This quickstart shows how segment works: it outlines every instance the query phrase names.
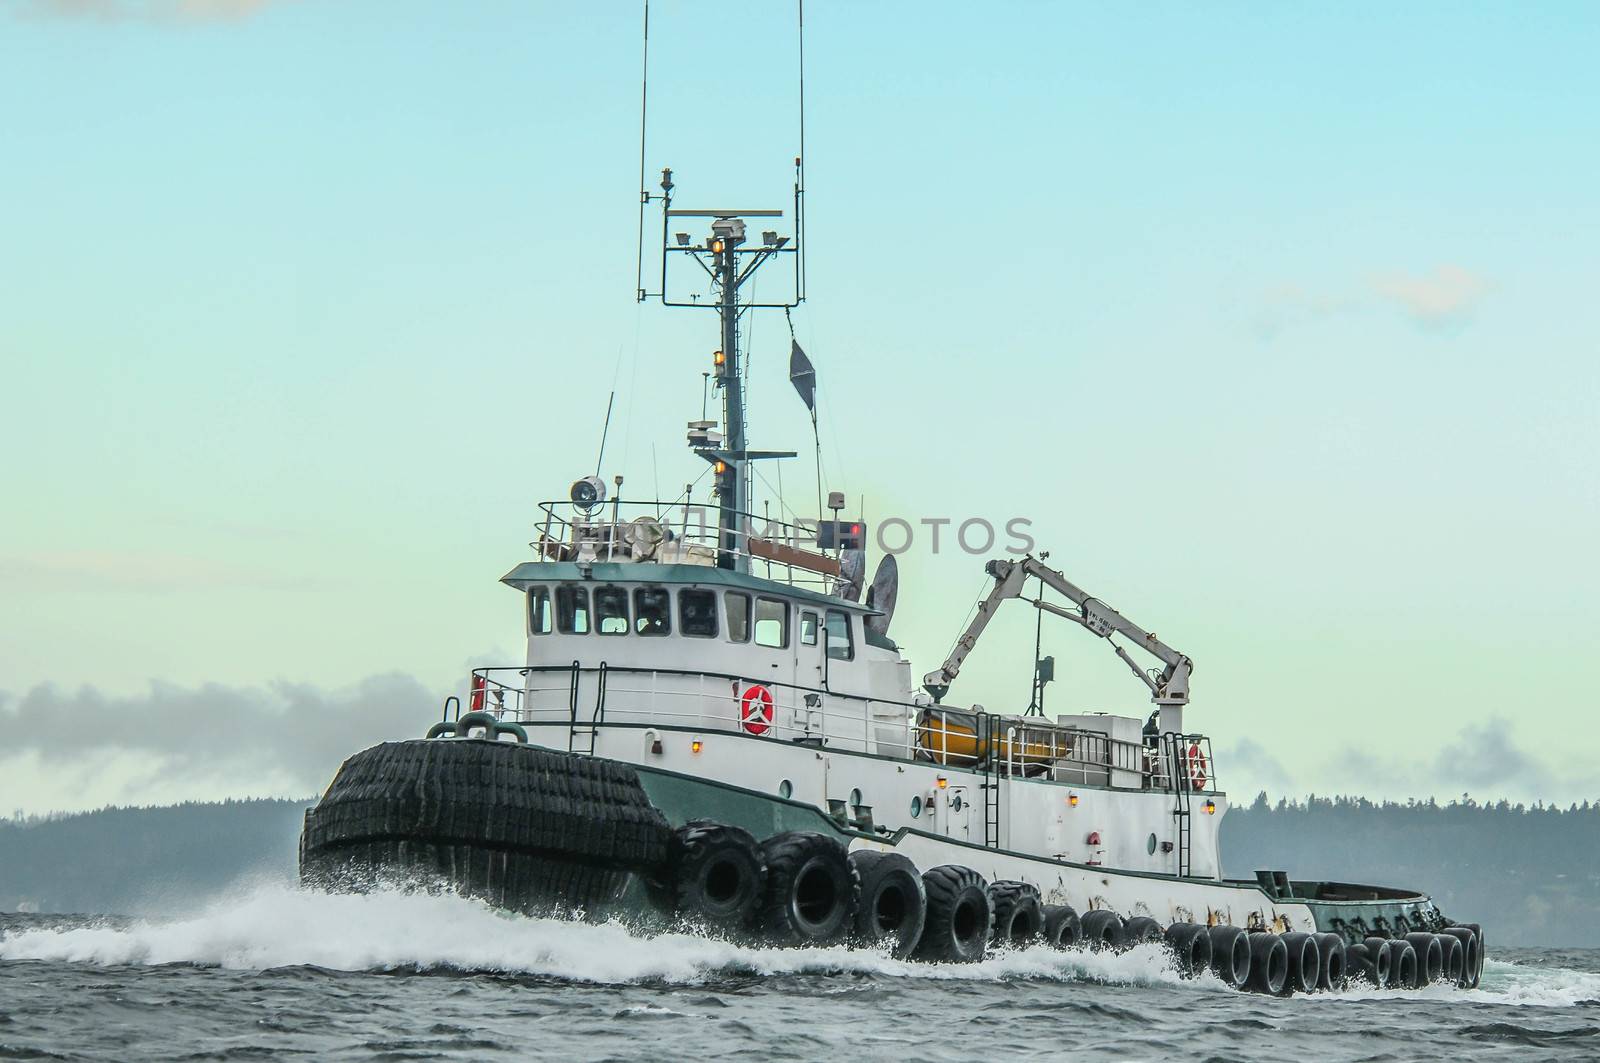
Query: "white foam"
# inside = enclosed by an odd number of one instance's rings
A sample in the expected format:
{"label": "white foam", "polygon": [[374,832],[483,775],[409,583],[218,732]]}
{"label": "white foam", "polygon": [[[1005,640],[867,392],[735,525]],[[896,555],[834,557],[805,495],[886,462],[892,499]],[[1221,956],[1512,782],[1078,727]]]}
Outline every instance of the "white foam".
{"label": "white foam", "polygon": [[[12,931],[0,935],[0,960],[34,960],[112,965],[190,964],[247,970],[306,965],[351,971],[412,967],[504,972],[599,983],[662,982],[693,985],[726,974],[792,975],[847,972],[908,979],[1011,981],[1080,981],[1133,985],[1179,984],[1201,991],[1229,991],[1209,973],[1194,981],[1182,981],[1164,949],[1150,944],[1117,954],[1042,949],[998,950],[979,964],[927,964],[896,960],[885,952],[839,947],[798,949],[748,947],[681,931],[640,938],[623,926],[514,915],[452,896],[388,890],[364,895],[311,893],[279,885],[261,885],[186,919]],[[1404,995],[1450,1001],[1562,1007],[1600,998],[1600,975],[1489,960],[1480,989],[1468,993],[1446,985]],[[1357,986],[1340,993],[1312,994],[1307,1000],[1335,1002],[1400,996]]]}
{"label": "white foam", "polygon": [[1122,954],[1030,950],[998,951],[979,964],[927,964],[896,960],[885,952],[838,947],[799,949],[747,947],[694,934],[674,932],[641,938],[622,926],[517,916],[457,897],[390,891],[361,895],[327,894],[263,885],[188,919],[14,931],[0,937],[0,959],[123,965],[191,964],[248,970],[300,965],[355,971],[414,966],[519,973],[601,983],[652,981],[695,983],[729,972],[781,975],[846,971],[909,978],[988,980],[1086,980],[1122,984],[1176,983],[1180,980],[1163,949],[1145,945]]}

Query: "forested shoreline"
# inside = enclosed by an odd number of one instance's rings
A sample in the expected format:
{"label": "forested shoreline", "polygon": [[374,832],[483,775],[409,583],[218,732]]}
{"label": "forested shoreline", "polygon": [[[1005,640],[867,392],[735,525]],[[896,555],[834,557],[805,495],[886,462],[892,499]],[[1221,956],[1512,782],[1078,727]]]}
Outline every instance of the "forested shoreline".
{"label": "forested shoreline", "polygon": [[[1600,805],[1549,806],[1477,801],[1378,803],[1348,796],[1272,802],[1262,793],[1252,804],[1229,811],[1223,825],[1222,844],[1228,877],[1250,878],[1257,869],[1287,870],[1295,879],[1353,881],[1411,887],[1428,892],[1452,918],[1486,924],[1493,940],[1502,944],[1600,946]],[[0,820],[0,911],[84,912],[168,916],[226,900],[229,891],[263,880],[289,883],[294,878],[298,831],[309,798],[193,803],[157,808],[115,808],[79,814]]]}

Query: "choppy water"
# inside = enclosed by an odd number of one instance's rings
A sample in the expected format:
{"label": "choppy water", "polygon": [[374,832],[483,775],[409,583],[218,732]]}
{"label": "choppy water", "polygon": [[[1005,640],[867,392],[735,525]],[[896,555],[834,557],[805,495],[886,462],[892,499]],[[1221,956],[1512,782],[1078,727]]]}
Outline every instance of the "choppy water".
{"label": "choppy water", "polygon": [[378,1060],[522,1058],[621,1059],[852,1057],[963,1061],[1040,1057],[1183,1061],[1328,1060],[1592,1060],[1600,1058],[1600,950],[1494,950],[1478,991],[1352,992],[1274,999],[1236,993],[1210,978],[1181,981],[1151,945],[1118,956],[1023,950],[970,966],[921,966],[862,951],[755,949],[678,933],[640,940],[621,928],[505,915],[468,901],[428,895],[331,896],[266,886],[185,920],[160,922],[0,915],[0,1059],[202,1060],[276,1057]]}

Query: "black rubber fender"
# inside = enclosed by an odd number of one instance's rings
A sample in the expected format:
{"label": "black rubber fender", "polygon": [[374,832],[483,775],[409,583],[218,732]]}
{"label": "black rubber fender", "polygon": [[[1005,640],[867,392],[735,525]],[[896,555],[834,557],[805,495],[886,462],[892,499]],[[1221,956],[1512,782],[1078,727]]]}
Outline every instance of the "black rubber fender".
{"label": "black rubber fender", "polygon": [[1455,936],[1443,933],[1434,934],[1441,947],[1442,955],[1441,978],[1453,985],[1459,986],[1464,983],[1464,968],[1465,948]]}
{"label": "black rubber fender", "polygon": [[1173,955],[1181,977],[1194,978],[1211,967],[1213,947],[1211,937],[1206,927],[1192,923],[1180,922],[1169,925],[1162,936]]}
{"label": "black rubber fender", "polygon": [[1288,956],[1286,992],[1309,992],[1317,989],[1321,976],[1322,963],[1320,946],[1313,934],[1298,932],[1281,934]]}
{"label": "black rubber fender", "polygon": [[795,831],[778,834],[761,843],[761,854],[767,869],[765,890],[756,914],[755,927],[772,943],[788,945],[818,945],[836,942],[853,928],[860,883],[842,844],[818,832]]}
{"label": "black rubber fender", "polygon": [[1211,970],[1224,982],[1236,988],[1243,988],[1249,979],[1253,960],[1248,937],[1243,929],[1232,926],[1215,926],[1208,929],[1212,945]]}
{"label": "black rubber fender", "polygon": [[1159,922],[1147,916],[1134,916],[1125,921],[1123,927],[1124,945],[1128,947],[1143,943],[1163,941],[1163,928]]}
{"label": "black rubber fender", "polygon": [[1463,976],[1460,985],[1465,988],[1477,988],[1481,968],[1481,942],[1470,927],[1462,926],[1444,928],[1443,933],[1457,938],[1463,946]]}
{"label": "black rubber fender", "polygon": [[959,865],[936,866],[922,875],[927,901],[927,915],[923,933],[915,954],[920,959],[936,962],[974,963],[982,960],[989,937],[992,920],[992,912],[986,881],[975,870]]}
{"label": "black rubber fender", "polygon": [[1093,950],[1118,949],[1124,945],[1125,940],[1123,919],[1114,912],[1103,908],[1082,913],[1079,917],[1083,943]]}
{"label": "black rubber fender", "polygon": [[1067,905],[1046,905],[1043,910],[1044,917],[1043,940],[1045,944],[1060,949],[1074,948],[1080,945],[1082,940],[1082,932],[1079,918],[1074,909]]}
{"label": "black rubber fender", "polygon": [[1390,988],[1405,989],[1416,989],[1421,987],[1418,958],[1416,950],[1409,942],[1399,939],[1391,939],[1388,943],[1391,953],[1391,967]]}
{"label": "black rubber fender", "polygon": [[860,893],[855,916],[853,937],[862,944],[869,946],[888,945],[895,958],[906,958],[913,953],[922,935],[927,913],[927,897],[922,877],[911,860],[902,854],[859,849],[849,854],[849,860],[859,879]]}
{"label": "black rubber fender", "polygon": [[725,931],[743,930],[754,918],[765,893],[766,869],[759,844],[749,832],[739,827],[697,819],[675,832],[669,851],[667,875],[676,912],[709,927]]}
{"label": "black rubber fender", "polygon": [[1346,946],[1347,979],[1364,980],[1378,990],[1387,988],[1391,974],[1391,953],[1386,942],[1381,942],[1379,947],[1373,947],[1369,942]]}
{"label": "black rubber fender", "polygon": [[1436,935],[1424,932],[1415,932],[1405,935],[1405,939],[1416,951],[1418,959],[1418,987],[1426,986],[1438,981],[1442,975],[1444,962],[1442,945]]}
{"label": "black rubber fender", "polygon": [[992,910],[992,939],[995,944],[1022,947],[1036,943],[1044,929],[1043,908],[1038,887],[1020,881],[1000,880],[989,885],[989,894]]}
{"label": "black rubber fender", "polygon": [[1248,934],[1248,941],[1251,952],[1251,971],[1246,987],[1252,991],[1269,995],[1278,995],[1284,992],[1288,981],[1289,965],[1289,951],[1281,935],[1260,931]]}
{"label": "black rubber fender", "polygon": [[1346,943],[1341,935],[1334,933],[1319,933],[1314,936],[1319,948],[1319,969],[1317,988],[1324,990],[1339,990],[1344,988],[1347,978],[1348,964]]}

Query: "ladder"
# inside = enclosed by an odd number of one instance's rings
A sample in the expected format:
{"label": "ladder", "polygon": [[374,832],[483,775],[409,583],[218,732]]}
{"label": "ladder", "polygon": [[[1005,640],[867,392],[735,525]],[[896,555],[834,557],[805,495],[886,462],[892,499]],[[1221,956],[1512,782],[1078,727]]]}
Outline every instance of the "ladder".
{"label": "ladder", "polygon": [[1170,732],[1163,736],[1175,801],[1173,815],[1176,821],[1177,841],[1177,877],[1189,877],[1192,872],[1192,831],[1191,810],[1192,784],[1189,776],[1188,741],[1186,736]]}
{"label": "ladder", "polygon": [[593,756],[595,751],[595,745],[599,727],[603,723],[608,665],[602,661],[597,671],[596,701],[589,720],[579,720],[581,667],[578,660],[572,662],[569,689],[569,752]]}
{"label": "ladder", "polygon": [[980,713],[977,717],[977,729],[976,742],[977,749],[986,751],[977,765],[983,780],[980,784],[984,799],[984,845],[989,848],[999,848],[1001,843],[1000,834],[1000,814],[1001,761],[999,735],[1003,725],[998,716],[988,713]]}

